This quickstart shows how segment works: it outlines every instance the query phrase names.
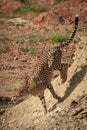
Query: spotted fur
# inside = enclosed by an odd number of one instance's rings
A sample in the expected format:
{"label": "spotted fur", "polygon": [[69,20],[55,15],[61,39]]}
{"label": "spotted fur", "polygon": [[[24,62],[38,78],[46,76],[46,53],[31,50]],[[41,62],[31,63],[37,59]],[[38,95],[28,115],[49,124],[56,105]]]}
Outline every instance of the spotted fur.
{"label": "spotted fur", "polygon": [[74,54],[75,50],[75,47],[73,52],[73,49],[72,51],[71,49],[72,53],[68,54],[70,55],[71,55],[71,56],[68,61],[68,64],[67,62],[63,62],[63,51],[64,51],[63,49],[69,46],[69,45],[73,39],[76,33],[77,28],[78,24],[78,16],[76,16],[75,20],[75,24],[73,32],[70,38],[67,42],[65,42],[60,46],[58,46],[47,49],[44,51],[42,57],[41,55],[30,77],[27,77],[25,81],[25,85],[22,87],[18,89],[16,89],[14,90],[12,100],[16,100],[16,99],[26,95],[30,95],[30,94],[34,96],[38,96],[42,102],[42,104],[45,110],[46,113],[47,111],[46,102],[44,96],[44,92],[46,88],[48,88],[52,94],[54,98],[56,98],[59,102],[61,101],[61,97],[60,97],[56,94],[52,85],[51,84],[52,77],[53,73],[53,70],[58,70],[60,71],[60,75],[63,83],[64,82],[67,80],[67,72],[69,67],[72,63]]}

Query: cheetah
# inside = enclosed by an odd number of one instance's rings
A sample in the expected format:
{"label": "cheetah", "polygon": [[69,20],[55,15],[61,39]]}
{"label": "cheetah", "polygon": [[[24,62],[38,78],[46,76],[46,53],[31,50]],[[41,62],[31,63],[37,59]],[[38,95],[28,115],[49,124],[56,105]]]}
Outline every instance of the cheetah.
{"label": "cheetah", "polygon": [[67,47],[68,45],[69,47],[69,45],[73,39],[76,33],[78,25],[78,21],[79,21],[78,15],[76,15],[75,19],[75,23],[73,31],[71,36],[70,39],[59,46],[57,46],[50,48],[46,49],[43,53],[39,58],[37,63],[30,76],[31,77],[27,77],[25,81],[25,85],[23,87],[14,89],[12,99],[12,101],[18,101],[16,100],[24,96],[29,95],[38,96],[40,99],[44,108],[45,112],[47,113],[46,101],[44,96],[44,92],[47,87],[51,93],[52,93],[53,97],[57,99],[59,103],[60,102],[62,101],[62,98],[56,94],[53,87],[51,83],[53,72],[55,70],[59,70],[60,72],[60,76],[62,80],[62,84],[63,83],[67,80],[67,73],[68,69],[71,65],[73,62],[73,58],[75,50],[75,48],[73,52],[71,49],[72,53],[70,59],[69,58],[68,62],[63,62],[63,51],[64,51],[63,49]]}

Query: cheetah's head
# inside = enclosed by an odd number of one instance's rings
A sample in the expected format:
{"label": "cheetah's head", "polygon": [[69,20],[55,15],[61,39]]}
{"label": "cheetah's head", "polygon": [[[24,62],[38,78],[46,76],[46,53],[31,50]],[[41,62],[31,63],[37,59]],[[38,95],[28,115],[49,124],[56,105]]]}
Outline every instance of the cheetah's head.
{"label": "cheetah's head", "polygon": [[21,86],[21,88],[15,88],[13,91],[11,100],[13,103],[17,103],[19,100],[24,98],[24,96],[28,95],[27,89],[25,87],[24,90]]}

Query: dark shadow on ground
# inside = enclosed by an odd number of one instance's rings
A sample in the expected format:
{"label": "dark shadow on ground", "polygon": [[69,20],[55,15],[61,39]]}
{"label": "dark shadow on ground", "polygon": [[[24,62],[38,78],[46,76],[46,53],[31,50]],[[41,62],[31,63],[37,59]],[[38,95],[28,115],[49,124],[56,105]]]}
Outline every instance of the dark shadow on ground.
{"label": "dark shadow on ground", "polygon": [[62,99],[61,97],[61,100],[57,102],[57,103],[52,106],[53,107],[48,110],[50,112],[54,110],[57,106],[57,104],[62,102],[69,97],[75,88],[80,84],[87,72],[87,65],[83,65],[85,66],[82,66],[81,70],[78,72],[74,74],[76,75],[72,75],[74,76],[70,79],[69,83],[70,81],[70,84],[66,91],[65,90],[65,95],[64,95]]}
{"label": "dark shadow on ground", "polygon": [[70,84],[66,91],[65,90],[65,94],[63,98],[62,99],[63,102],[67,97],[68,99],[68,95],[69,97],[70,95],[75,88],[80,84],[87,72],[87,65],[83,65],[85,66],[82,66],[81,70],[74,75],[73,76],[70,80],[70,82],[69,80]]}

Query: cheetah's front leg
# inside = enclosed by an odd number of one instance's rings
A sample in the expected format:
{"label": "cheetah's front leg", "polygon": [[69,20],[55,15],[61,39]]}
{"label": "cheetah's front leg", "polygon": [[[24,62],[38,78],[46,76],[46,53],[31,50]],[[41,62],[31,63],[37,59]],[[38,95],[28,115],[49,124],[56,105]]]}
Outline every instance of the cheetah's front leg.
{"label": "cheetah's front leg", "polygon": [[44,93],[39,96],[39,97],[45,110],[45,113],[47,113],[46,101],[45,100]]}

